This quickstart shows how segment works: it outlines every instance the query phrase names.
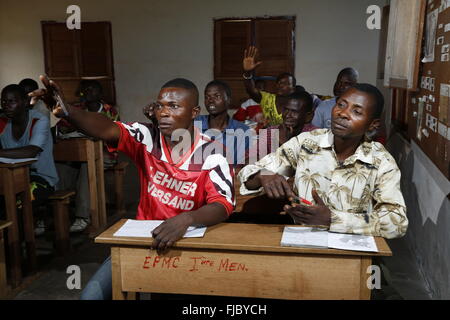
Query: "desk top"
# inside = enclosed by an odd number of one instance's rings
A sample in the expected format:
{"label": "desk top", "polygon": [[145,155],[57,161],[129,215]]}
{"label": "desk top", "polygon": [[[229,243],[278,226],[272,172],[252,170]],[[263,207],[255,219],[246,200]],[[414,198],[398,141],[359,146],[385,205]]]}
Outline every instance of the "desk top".
{"label": "desk top", "polygon": [[[316,248],[284,247],[279,246],[285,225],[265,225],[249,224],[227,223],[222,223],[208,228],[203,238],[185,238],[176,242],[173,248],[190,249],[203,249],[224,250],[241,251],[262,252],[285,253],[314,254],[361,256],[392,256],[392,252],[384,239],[380,237],[375,237],[375,239],[379,252],[366,252]],[[114,237],[113,234],[128,220],[122,219],[100,235],[95,240],[96,243],[100,243],[127,246],[150,246],[153,240],[152,238]]]}
{"label": "desk top", "polygon": [[35,160],[32,160],[28,161],[17,163],[12,164],[8,163],[4,163],[0,162],[0,168],[16,168],[26,166],[31,164],[37,161]]}

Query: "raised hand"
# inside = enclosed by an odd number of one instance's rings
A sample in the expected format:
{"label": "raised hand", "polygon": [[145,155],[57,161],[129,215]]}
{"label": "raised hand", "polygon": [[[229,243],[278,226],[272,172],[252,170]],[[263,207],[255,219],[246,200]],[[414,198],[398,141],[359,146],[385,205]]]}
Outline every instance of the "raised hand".
{"label": "raised hand", "polygon": [[244,54],[243,65],[244,72],[250,72],[256,69],[262,62],[263,61],[256,62],[256,57],[258,53],[258,49],[254,46],[250,46],[249,48],[245,50]]}
{"label": "raised hand", "polygon": [[68,115],[66,108],[67,104],[64,100],[64,97],[61,89],[57,83],[50,79],[46,76],[41,75],[40,78],[41,82],[45,85],[45,89],[39,89],[32,92],[28,94],[31,98],[30,104],[34,105],[39,99],[43,101],[53,114],[58,117],[62,117]]}

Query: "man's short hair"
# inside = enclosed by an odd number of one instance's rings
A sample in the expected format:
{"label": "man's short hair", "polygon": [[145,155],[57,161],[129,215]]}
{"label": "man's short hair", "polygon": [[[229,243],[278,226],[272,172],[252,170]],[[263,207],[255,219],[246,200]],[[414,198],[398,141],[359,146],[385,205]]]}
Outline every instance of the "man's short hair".
{"label": "man's short hair", "polygon": [[339,73],[337,77],[338,79],[342,77],[343,76],[348,76],[350,77],[357,82],[359,77],[359,72],[355,69],[351,67],[347,67],[347,68],[342,69]]}
{"label": "man's short hair", "polygon": [[291,77],[293,82],[293,85],[295,88],[296,84],[296,80],[295,76],[291,73],[285,72],[286,73],[281,73],[281,74],[277,76],[276,81],[277,82],[279,82],[282,78],[287,77]]}
{"label": "man's short hair", "polygon": [[213,86],[217,86],[223,89],[225,92],[228,98],[231,100],[232,96],[232,92],[231,89],[228,84],[222,81],[218,80],[213,80],[206,85],[205,90],[206,91],[209,87]]}
{"label": "man's short hair", "polygon": [[286,103],[290,101],[291,100],[301,100],[304,102],[304,106],[306,113],[311,112],[313,108],[313,99],[311,95],[306,91],[295,91],[295,92],[291,94],[285,98]]}
{"label": "man's short hair", "polygon": [[38,83],[34,80],[30,78],[25,78],[19,82],[19,86],[20,86],[25,89],[26,87],[31,88],[32,91],[36,90],[40,87],[38,87]]}
{"label": "man's short hair", "polygon": [[98,90],[101,94],[103,92],[103,88],[100,82],[96,80],[92,79],[84,79],[80,81],[80,88],[81,90],[85,88],[91,87]]}
{"label": "man's short hair", "polygon": [[28,97],[23,87],[17,84],[12,84],[8,85],[2,89],[1,94],[2,95],[10,92],[18,94],[23,100],[27,100]]}
{"label": "man's short hair", "polygon": [[373,119],[378,119],[381,117],[384,107],[384,97],[383,95],[378,88],[370,84],[363,83],[361,84],[357,84],[351,87],[357,90],[368,94],[372,96],[374,100],[374,106]]}
{"label": "man's short hair", "polygon": [[161,89],[168,88],[181,88],[193,91],[195,95],[196,106],[197,104],[198,106],[199,92],[197,86],[191,81],[187,79],[181,78],[176,78],[165,83],[161,88]]}

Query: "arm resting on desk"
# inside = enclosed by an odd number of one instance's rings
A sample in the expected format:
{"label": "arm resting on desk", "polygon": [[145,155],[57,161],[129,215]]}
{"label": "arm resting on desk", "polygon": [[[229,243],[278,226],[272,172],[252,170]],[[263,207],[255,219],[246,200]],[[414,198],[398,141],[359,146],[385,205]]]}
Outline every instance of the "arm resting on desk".
{"label": "arm resting on desk", "polygon": [[225,220],[228,216],[225,206],[219,203],[210,203],[194,211],[182,213],[165,221],[153,231],[153,236],[154,240],[151,247],[163,251],[170,247],[178,240],[182,238],[189,226],[209,226],[217,224]]}

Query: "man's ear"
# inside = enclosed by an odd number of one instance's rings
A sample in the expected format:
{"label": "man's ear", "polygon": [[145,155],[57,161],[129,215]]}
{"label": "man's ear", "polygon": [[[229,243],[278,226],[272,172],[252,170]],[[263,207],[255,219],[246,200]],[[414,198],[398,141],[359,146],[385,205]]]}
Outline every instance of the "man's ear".
{"label": "man's ear", "polygon": [[378,119],[374,119],[370,125],[368,129],[368,132],[378,132],[379,129],[381,125],[381,121],[378,117]]}
{"label": "man's ear", "polygon": [[192,111],[192,119],[195,119],[198,115],[199,117],[199,115],[201,111],[201,107],[199,106],[197,106],[193,108]]}

